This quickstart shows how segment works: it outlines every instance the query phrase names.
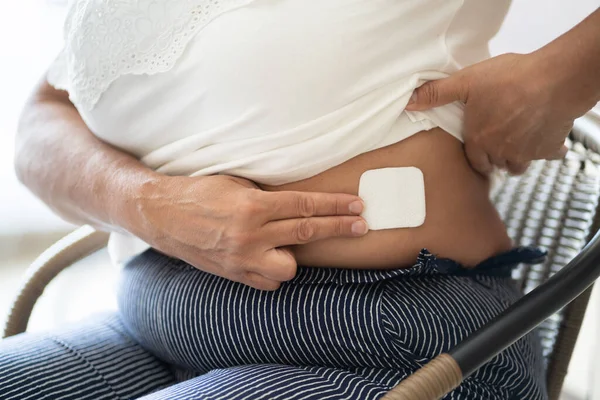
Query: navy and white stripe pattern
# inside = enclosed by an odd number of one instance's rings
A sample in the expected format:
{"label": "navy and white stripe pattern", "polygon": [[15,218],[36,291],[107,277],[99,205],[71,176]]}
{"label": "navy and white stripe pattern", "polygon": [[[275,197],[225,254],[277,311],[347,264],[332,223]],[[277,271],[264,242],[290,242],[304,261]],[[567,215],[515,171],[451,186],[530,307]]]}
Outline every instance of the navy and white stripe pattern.
{"label": "navy and white stripe pattern", "polygon": [[[439,259],[423,250],[413,268],[392,270],[348,270],[299,267],[298,276],[274,292],[264,292],[199,271],[181,261],[166,257],[151,250],[133,259],[123,269],[119,292],[120,319],[135,342],[121,343],[118,349],[106,350],[103,374],[120,377],[121,392],[128,386],[146,389],[144,400],[226,399],[230,400],[289,399],[378,399],[408,375],[440,353],[446,351],[516,300],[519,294],[510,278],[511,267],[521,262],[539,262],[544,254],[535,249],[521,248],[486,261],[472,272],[449,260]],[[445,399],[545,399],[545,377],[539,344],[535,335],[529,335],[493,360],[467,380]],[[139,368],[152,376],[156,387],[145,387],[143,375],[122,376],[109,360],[120,359],[117,353],[130,351],[137,355],[143,346],[150,360],[139,363]],[[86,377],[81,367],[63,371],[64,381]],[[50,381],[40,373],[36,384],[23,378],[19,385],[25,387]],[[19,399],[23,397],[4,397],[4,378],[0,370],[0,399]],[[135,398],[142,395],[123,392],[113,398]],[[163,371],[165,382],[161,381],[157,370]],[[107,379],[109,388],[116,387]],[[0,349],[0,361],[5,356]]]}
{"label": "navy and white stripe pattern", "polygon": [[101,316],[77,326],[46,334],[23,334],[0,341],[0,400],[97,400],[134,399],[148,393],[168,387],[176,382],[168,366],[143,349],[130,338],[117,316]]}
{"label": "navy and white stripe pattern", "polygon": [[[300,267],[297,277],[274,292],[263,292],[197,270],[182,261],[167,259],[152,250],[131,261],[123,270],[119,301],[123,321],[136,340],[160,358],[180,369],[197,373],[198,377],[168,390],[174,392],[165,398],[280,399],[296,398],[369,399],[378,398],[433,357],[451,348],[469,333],[477,329],[512,303],[520,296],[510,278],[512,266],[521,262],[541,262],[544,254],[537,249],[521,248],[485,261],[472,273],[451,260],[440,260],[423,250],[413,268],[390,270],[350,270]],[[475,374],[447,399],[542,399],[546,397],[544,386],[545,378],[540,350],[535,336],[528,336]],[[296,382],[287,387],[283,382]]]}

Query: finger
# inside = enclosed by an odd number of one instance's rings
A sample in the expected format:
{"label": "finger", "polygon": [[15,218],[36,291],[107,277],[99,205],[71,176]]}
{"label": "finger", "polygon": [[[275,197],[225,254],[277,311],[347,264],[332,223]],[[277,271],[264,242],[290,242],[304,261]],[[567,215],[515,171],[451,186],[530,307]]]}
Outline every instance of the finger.
{"label": "finger", "polygon": [[319,216],[354,215],[358,215],[363,212],[364,206],[360,197],[348,194],[332,193],[321,193],[305,192],[283,191],[281,192],[264,192],[265,196],[265,200],[272,211],[270,215],[272,220],[279,220],[297,218],[305,218]]}
{"label": "finger", "polygon": [[487,153],[477,146],[467,142],[465,145],[465,150],[467,158],[472,167],[477,171],[482,174],[488,176],[493,170],[492,163]]}
{"label": "finger", "polygon": [[357,237],[362,236],[368,232],[368,227],[364,219],[357,217],[319,217],[317,218],[311,218],[291,219],[272,222],[264,226],[263,230],[267,236],[267,242],[272,244],[275,247],[279,247],[307,243],[335,237]]}
{"label": "finger", "polygon": [[508,172],[512,175],[521,175],[526,172],[529,167],[531,163],[529,162],[524,163],[520,162],[512,162],[508,161],[507,164],[507,168]]}
{"label": "finger", "polygon": [[505,158],[492,156],[493,155],[488,155],[488,158],[493,166],[495,166],[502,170],[506,170],[507,168],[508,162]]}
{"label": "finger", "polygon": [[255,268],[251,268],[251,271],[269,279],[280,282],[288,281],[294,278],[297,272],[297,264],[292,251],[288,248],[273,248],[266,251],[263,259],[260,264]]}
{"label": "finger", "polygon": [[567,155],[568,151],[568,147],[564,145],[560,148],[560,149],[549,157],[548,160],[560,160],[564,158]]}
{"label": "finger", "polygon": [[281,282],[274,280],[269,279],[259,274],[252,272],[247,272],[239,282],[258,290],[267,291],[272,291],[277,290],[281,286]]}
{"label": "finger", "polygon": [[269,278],[253,271],[237,272],[230,271],[230,272],[225,271],[222,267],[216,266],[211,266],[204,262],[199,263],[197,262],[188,262],[198,269],[232,281],[244,284],[260,290],[275,290],[280,287],[281,281]]}
{"label": "finger", "polygon": [[409,102],[405,108],[409,111],[418,111],[425,110],[451,103],[457,101],[467,102],[468,96],[468,86],[462,74],[457,74],[447,78],[428,82],[415,90]]}

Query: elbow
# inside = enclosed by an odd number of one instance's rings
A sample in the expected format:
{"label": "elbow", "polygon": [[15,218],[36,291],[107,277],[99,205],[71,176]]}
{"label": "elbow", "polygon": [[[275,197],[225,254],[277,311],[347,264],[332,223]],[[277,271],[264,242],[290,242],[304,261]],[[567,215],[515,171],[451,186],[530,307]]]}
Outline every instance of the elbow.
{"label": "elbow", "polygon": [[[53,90],[44,79],[35,86],[35,88],[23,107],[19,118],[15,140],[14,153],[14,170],[16,175],[20,182],[27,186],[31,178],[35,164],[34,162],[35,154],[39,154],[39,142],[44,140],[44,135],[42,130],[48,123],[44,120],[45,108],[45,104],[49,101],[53,101],[49,97]],[[44,160],[36,160],[41,163]]]}
{"label": "elbow", "polygon": [[26,186],[29,180],[28,178],[29,174],[28,175],[29,170],[28,165],[29,164],[26,160],[26,158],[22,150],[16,149],[14,156],[14,162],[13,166],[15,174],[20,183]]}
{"label": "elbow", "polygon": [[17,143],[21,140],[17,137],[17,142],[15,147],[13,167],[17,178],[23,185],[28,186],[30,171],[30,161],[27,156],[27,152],[24,145],[21,143]]}
{"label": "elbow", "polygon": [[22,128],[23,124],[24,114],[27,110],[24,110],[19,123],[15,140],[14,153],[14,161],[13,166],[15,174],[17,178],[22,184],[26,184],[27,180],[28,172],[29,168],[29,164],[27,148],[28,147],[26,138]]}
{"label": "elbow", "polygon": [[24,183],[25,179],[25,169],[23,165],[22,159],[19,156],[18,152],[15,152],[14,160],[14,164],[13,165],[15,174],[20,183]]}
{"label": "elbow", "polygon": [[57,159],[55,151],[60,151],[64,138],[63,132],[65,128],[64,119],[70,117],[73,105],[69,101],[67,92],[57,90],[50,86],[45,79],[42,79],[35,88],[21,111],[15,139],[13,167],[17,178],[21,183],[40,198],[47,198],[57,183],[56,165]]}
{"label": "elbow", "polygon": [[35,129],[35,111],[36,105],[33,100],[29,100],[25,105],[20,116],[15,138],[13,167],[17,178],[23,185],[28,186],[33,165],[32,161],[34,150],[32,140],[36,135],[31,134]]}

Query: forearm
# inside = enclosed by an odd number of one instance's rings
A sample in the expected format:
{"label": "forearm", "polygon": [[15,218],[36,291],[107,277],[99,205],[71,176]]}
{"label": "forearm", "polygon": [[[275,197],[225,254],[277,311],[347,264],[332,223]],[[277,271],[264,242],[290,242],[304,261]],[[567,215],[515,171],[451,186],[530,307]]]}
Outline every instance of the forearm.
{"label": "forearm", "polygon": [[573,110],[575,117],[582,115],[600,101],[600,8],[574,28],[538,51],[533,54],[542,59],[538,64],[542,76],[554,83],[556,96],[564,103],[565,109]]}
{"label": "forearm", "polygon": [[38,87],[24,108],[19,126],[16,142],[15,169],[21,182],[58,214],[66,220],[79,224],[86,223],[105,230],[128,231],[135,222],[139,200],[147,188],[155,185],[159,175],[142,165],[137,159],[102,142],[90,132],[75,108],[69,101],[66,93],[55,90],[44,81]]}

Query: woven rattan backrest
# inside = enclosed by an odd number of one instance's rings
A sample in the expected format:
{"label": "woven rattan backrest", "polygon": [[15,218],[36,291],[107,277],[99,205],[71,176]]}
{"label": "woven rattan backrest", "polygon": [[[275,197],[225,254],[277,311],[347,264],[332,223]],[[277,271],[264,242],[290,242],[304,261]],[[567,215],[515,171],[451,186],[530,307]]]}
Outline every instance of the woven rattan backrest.
{"label": "woven rattan backrest", "polygon": [[[577,255],[597,229],[597,210],[600,191],[600,156],[593,151],[585,148],[581,142],[570,141],[571,150],[565,160],[557,161],[536,161],[524,176],[518,177],[510,177],[493,192],[493,199],[500,214],[507,226],[510,235],[517,245],[542,247],[548,251],[548,258],[543,264],[530,266],[522,265],[516,269],[513,276],[524,293],[528,293],[563,267]],[[556,399],[560,390],[580,327],[590,291],[560,312],[545,321],[539,328],[545,359],[547,363],[550,398]]]}

